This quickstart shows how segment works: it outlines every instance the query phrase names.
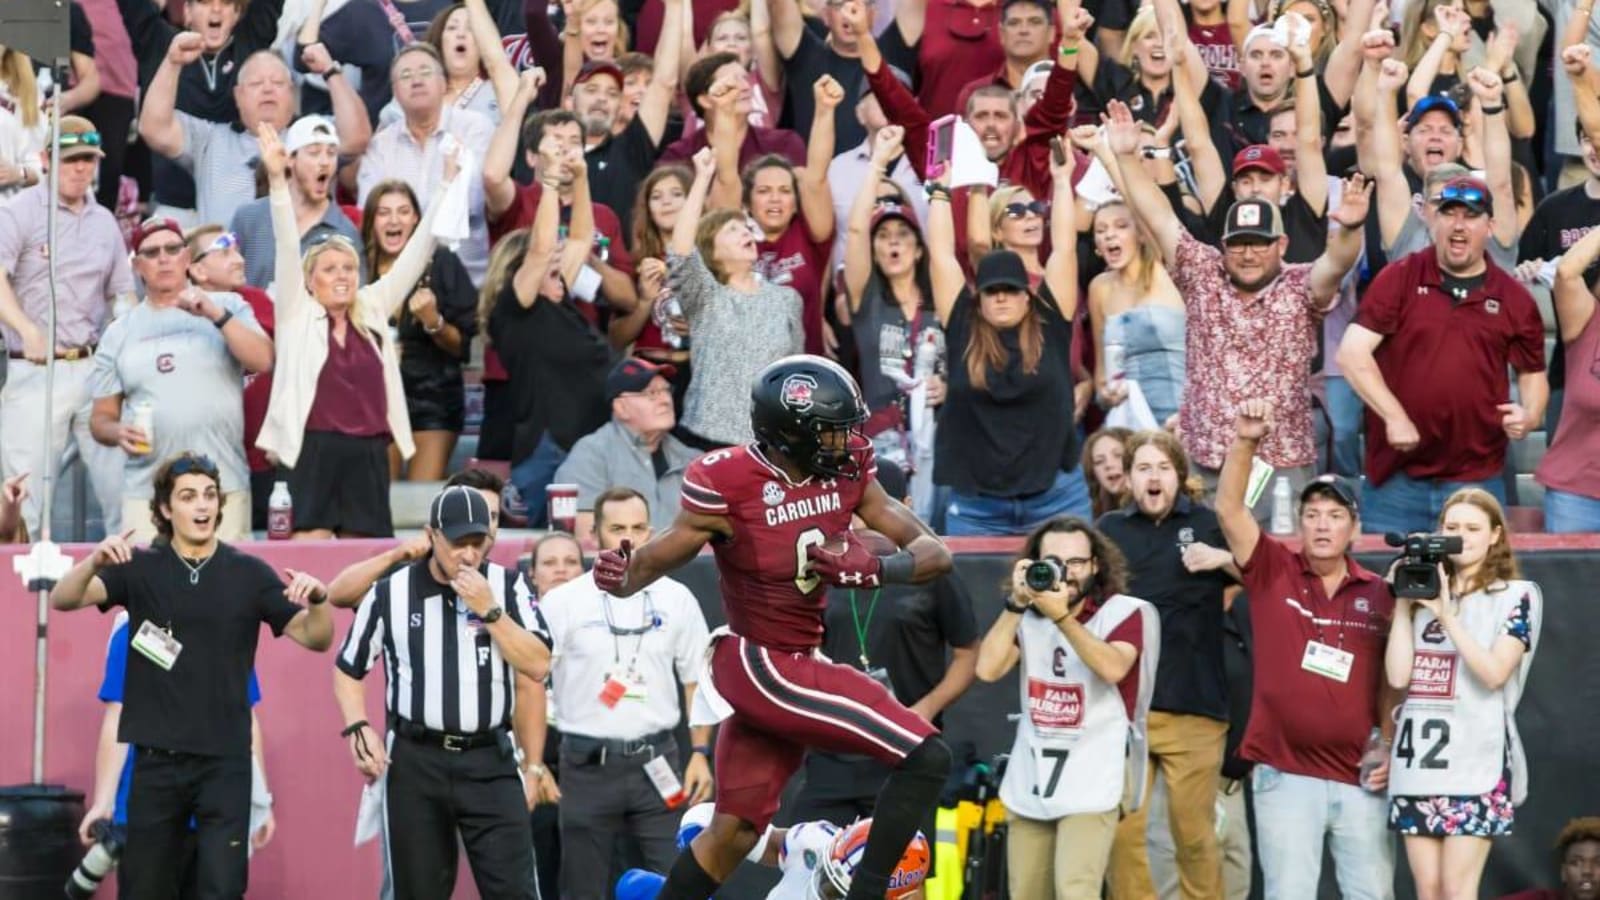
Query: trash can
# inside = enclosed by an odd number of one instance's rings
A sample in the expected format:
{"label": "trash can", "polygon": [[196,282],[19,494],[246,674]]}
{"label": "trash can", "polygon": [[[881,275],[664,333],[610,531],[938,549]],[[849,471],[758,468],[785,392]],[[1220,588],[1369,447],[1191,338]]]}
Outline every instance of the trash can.
{"label": "trash can", "polygon": [[63,896],[64,885],[84,853],[77,837],[77,827],[85,812],[83,793],[57,785],[29,785],[0,787],[0,898],[7,900],[56,900]]}

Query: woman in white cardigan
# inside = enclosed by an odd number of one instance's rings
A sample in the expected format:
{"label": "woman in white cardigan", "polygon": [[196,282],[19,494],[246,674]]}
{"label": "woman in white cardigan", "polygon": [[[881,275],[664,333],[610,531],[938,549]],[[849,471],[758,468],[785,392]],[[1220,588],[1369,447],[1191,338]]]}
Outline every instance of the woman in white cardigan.
{"label": "woman in white cardigan", "polygon": [[[438,203],[426,214],[386,276],[361,288],[358,248],[343,236],[332,236],[301,254],[299,230],[287,186],[288,156],[272,127],[263,125],[258,131],[262,162],[268,174],[275,245],[276,367],[269,408],[257,444],[285,467],[292,500],[295,538],[392,536],[387,448],[392,441],[407,460],[414,450],[395,344],[386,325],[414,288],[433,254],[432,220]],[[447,186],[459,172],[454,155],[445,161],[444,182]]]}

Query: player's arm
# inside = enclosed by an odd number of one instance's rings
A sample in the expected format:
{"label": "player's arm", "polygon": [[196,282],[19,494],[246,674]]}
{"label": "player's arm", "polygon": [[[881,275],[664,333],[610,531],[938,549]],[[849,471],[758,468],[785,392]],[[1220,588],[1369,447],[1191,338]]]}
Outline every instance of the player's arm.
{"label": "player's arm", "polygon": [[884,583],[926,583],[951,571],[953,560],[948,548],[915,514],[899,501],[888,495],[874,479],[869,482],[856,511],[868,526],[890,538],[902,549],[896,553],[882,558],[881,577]]}
{"label": "player's arm", "polygon": [[731,537],[731,528],[724,517],[692,512],[686,509],[680,511],[674,524],[636,550],[630,551],[626,541],[621,551],[605,551],[596,558],[594,572],[597,587],[617,597],[629,596],[646,587],[662,576],[686,564],[695,557],[708,542],[719,536]]}

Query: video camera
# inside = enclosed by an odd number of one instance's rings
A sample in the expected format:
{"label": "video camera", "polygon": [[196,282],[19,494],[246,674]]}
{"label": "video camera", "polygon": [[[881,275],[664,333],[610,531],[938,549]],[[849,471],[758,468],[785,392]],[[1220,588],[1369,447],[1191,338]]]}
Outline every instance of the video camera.
{"label": "video camera", "polygon": [[1462,553],[1463,543],[1460,535],[1405,535],[1392,532],[1385,534],[1385,542],[1390,546],[1402,548],[1400,557],[1389,582],[1397,597],[1412,599],[1430,599],[1438,596],[1441,588],[1438,567],[1449,555]]}

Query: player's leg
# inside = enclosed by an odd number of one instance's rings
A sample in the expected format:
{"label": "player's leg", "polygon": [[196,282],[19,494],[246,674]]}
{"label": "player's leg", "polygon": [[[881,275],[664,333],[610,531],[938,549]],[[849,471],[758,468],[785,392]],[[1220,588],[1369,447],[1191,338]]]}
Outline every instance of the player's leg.
{"label": "player's leg", "polygon": [[[712,895],[754,847],[776,811],[784,785],[801,764],[803,746],[747,727],[738,714],[722,723],[716,744],[715,789],[717,812],[708,825],[674,863],[658,896],[659,900],[703,900]],[[731,679],[716,677],[718,688]],[[723,640],[721,644],[736,644],[734,640]]]}
{"label": "player's leg", "polygon": [[742,639],[736,644],[745,678],[727,687],[719,679],[718,688],[748,724],[801,745],[840,752],[869,754],[892,767],[873,808],[873,827],[853,877],[848,900],[881,899],[905,850],[936,800],[950,770],[951,752],[931,724],[896,701],[880,684],[858,671],[810,656],[776,653]]}

